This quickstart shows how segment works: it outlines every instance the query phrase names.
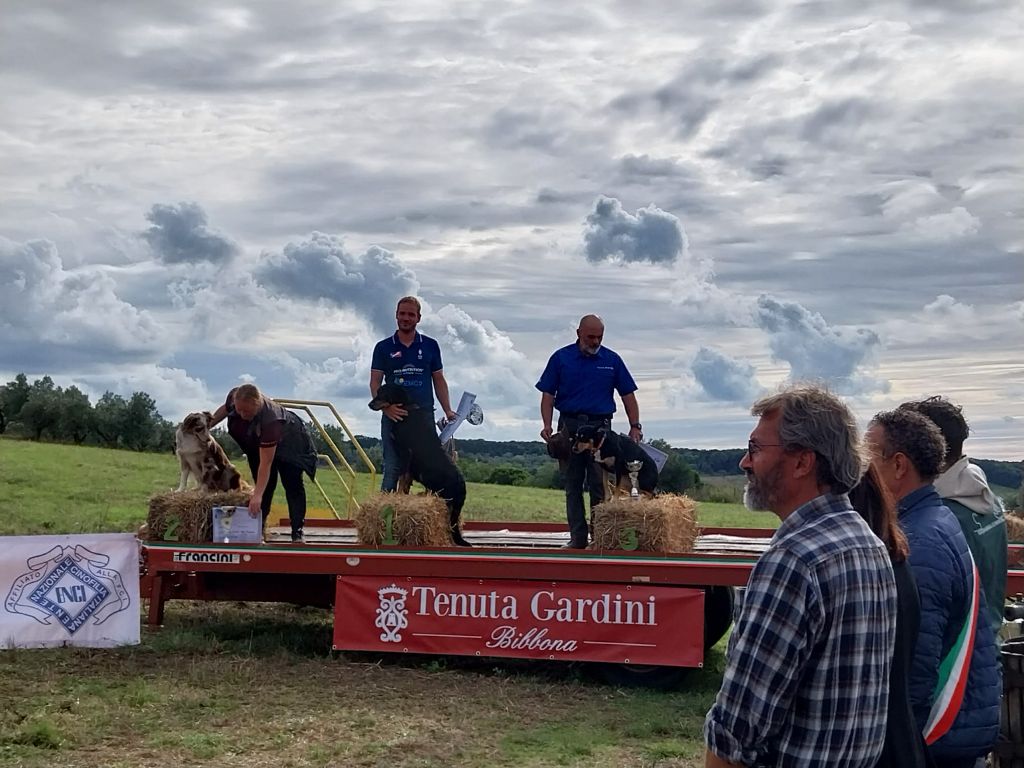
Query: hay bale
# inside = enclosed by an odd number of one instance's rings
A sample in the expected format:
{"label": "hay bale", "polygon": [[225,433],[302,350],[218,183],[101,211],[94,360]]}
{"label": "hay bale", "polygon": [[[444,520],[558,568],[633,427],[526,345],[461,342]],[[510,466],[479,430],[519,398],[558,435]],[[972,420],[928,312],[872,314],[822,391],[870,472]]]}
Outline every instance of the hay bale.
{"label": "hay bale", "polygon": [[691,552],[698,533],[698,526],[695,519],[696,503],[685,495],[662,494],[651,498],[632,499],[628,497],[618,497],[605,501],[593,509],[593,548],[597,549],[666,552]]}
{"label": "hay bale", "polygon": [[415,547],[428,546],[440,547],[453,545],[449,524],[447,506],[444,500],[434,494],[411,495],[392,493],[379,493],[364,501],[354,517],[359,543],[370,546],[394,545]]}
{"label": "hay bale", "polygon": [[1005,517],[1008,537],[1009,541],[1016,542],[1024,542],[1024,518],[1016,514],[1006,514]]}
{"label": "hay bale", "polygon": [[186,543],[199,543],[212,541],[212,525],[211,520],[212,508],[216,506],[248,506],[249,495],[240,491],[210,493],[196,489],[155,494],[150,498],[147,525],[147,540],[168,540]]}

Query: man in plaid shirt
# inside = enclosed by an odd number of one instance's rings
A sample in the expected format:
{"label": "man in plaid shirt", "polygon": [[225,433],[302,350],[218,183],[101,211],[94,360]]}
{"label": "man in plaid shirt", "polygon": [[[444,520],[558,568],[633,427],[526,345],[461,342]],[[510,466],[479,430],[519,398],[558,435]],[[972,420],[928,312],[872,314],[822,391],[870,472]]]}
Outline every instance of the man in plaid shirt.
{"label": "man in plaid shirt", "polygon": [[747,475],[746,506],[775,512],[782,521],[769,546],[752,571],[727,652],[727,662],[722,686],[705,721],[706,766],[817,766],[870,768],[880,756],[884,740],[890,664],[895,635],[896,589],[888,553],[845,496],[859,480],[865,463],[855,421],[847,406],[825,390],[807,386],[791,388],[756,402],[751,412],[760,418],[740,465]]}

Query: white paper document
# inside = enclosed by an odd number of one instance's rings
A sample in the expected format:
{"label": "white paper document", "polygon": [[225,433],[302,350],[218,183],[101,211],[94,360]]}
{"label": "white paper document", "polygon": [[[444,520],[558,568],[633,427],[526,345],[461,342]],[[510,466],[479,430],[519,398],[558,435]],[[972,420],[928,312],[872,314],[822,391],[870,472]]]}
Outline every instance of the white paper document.
{"label": "white paper document", "polygon": [[212,524],[213,542],[218,543],[260,543],[262,539],[262,516],[252,517],[247,507],[240,506],[212,507]]}
{"label": "white paper document", "polygon": [[658,472],[661,472],[668,459],[668,454],[656,448],[649,444],[641,442],[639,445],[655,462]]}
{"label": "white paper document", "polygon": [[456,419],[444,426],[439,436],[442,446],[451,440],[459,426],[465,421],[476,399],[476,395],[469,392],[463,392],[458,406],[456,410]]}

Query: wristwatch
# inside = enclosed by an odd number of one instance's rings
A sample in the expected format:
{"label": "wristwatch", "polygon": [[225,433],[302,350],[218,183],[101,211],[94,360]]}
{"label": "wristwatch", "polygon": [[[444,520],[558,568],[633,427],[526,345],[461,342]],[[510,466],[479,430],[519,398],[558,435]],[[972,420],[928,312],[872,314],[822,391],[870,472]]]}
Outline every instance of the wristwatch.
{"label": "wristwatch", "polygon": [[635,423],[631,423],[630,426],[631,428],[636,429],[642,431],[642,427],[641,423],[637,422]]}

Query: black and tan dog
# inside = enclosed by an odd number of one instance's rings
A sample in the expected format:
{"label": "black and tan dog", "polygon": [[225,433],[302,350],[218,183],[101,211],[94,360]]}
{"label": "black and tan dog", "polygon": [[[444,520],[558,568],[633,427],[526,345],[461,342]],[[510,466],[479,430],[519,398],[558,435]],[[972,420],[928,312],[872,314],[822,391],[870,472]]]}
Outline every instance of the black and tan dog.
{"label": "black and tan dog", "polygon": [[640,461],[641,465],[637,477],[637,486],[641,496],[650,497],[654,495],[658,478],[658,469],[654,461],[642,447],[627,437],[595,424],[581,424],[572,439],[572,452],[577,453],[588,452],[592,455],[594,462],[604,470],[604,498],[609,499],[615,496],[630,496],[632,486],[627,463],[633,461]]}
{"label": "black and tan dog", "polygon": [[384,383],[378,390],[376,396],[368,403],[372,410],[381,410],[392,404],[401,405],[409,412],[401,421],[393,423],[392,432],[400,458],[400,472],[409,478],[400,478],[399,486],[408,489],[408,479],[416,480],[428,490],[446,501],[452,538],[455,544],[461,546],[472,546],[463,538],[459,524],[466,497],[466,484],[462,474],[443,448],[438,437],[431,412],[412,403],[404,386]]}

